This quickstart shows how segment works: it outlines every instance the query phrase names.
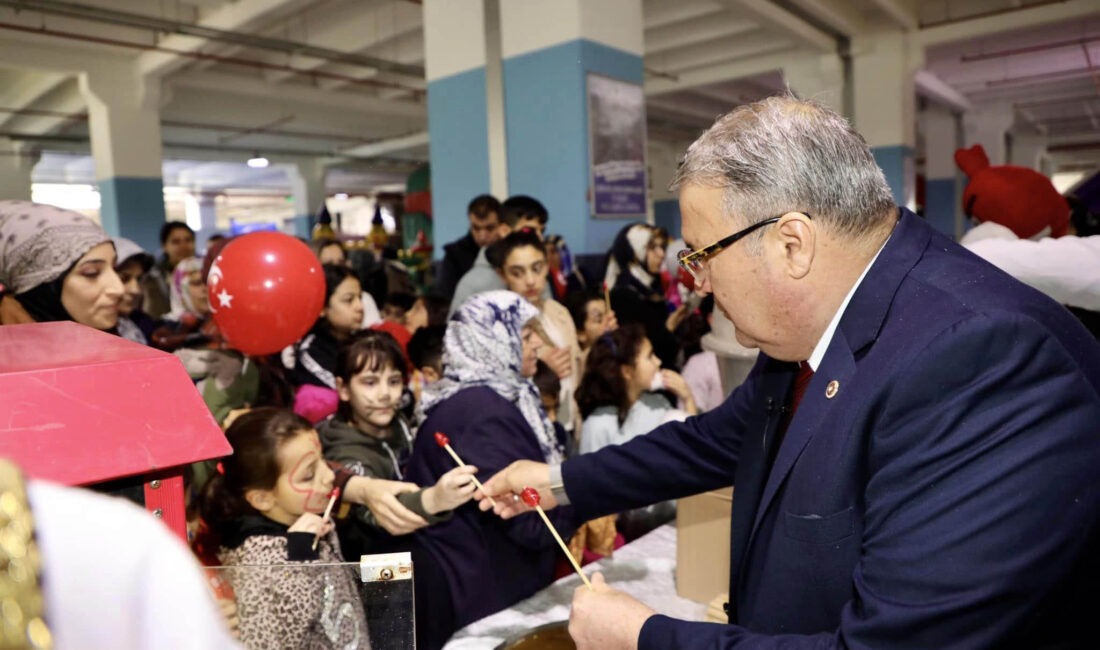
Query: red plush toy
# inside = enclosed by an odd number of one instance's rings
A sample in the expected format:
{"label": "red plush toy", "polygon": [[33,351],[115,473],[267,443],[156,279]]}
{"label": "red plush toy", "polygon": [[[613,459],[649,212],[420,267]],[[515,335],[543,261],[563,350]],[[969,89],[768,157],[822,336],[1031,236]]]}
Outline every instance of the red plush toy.
{"label": "red plush toy", "polygon": [[1008,165],[991,166],[984,150],[980,144],[966,149],[958,149],[954,155],[955,162],[969,178],[962,200],[965,213],[980,222],[991,221],[1007,227],[1022,239],[1030,238],[1049,227],[1051,236],[1060,237],[1066,234],[1069,222],[1069,206],[1047,177],[1029,168]]}

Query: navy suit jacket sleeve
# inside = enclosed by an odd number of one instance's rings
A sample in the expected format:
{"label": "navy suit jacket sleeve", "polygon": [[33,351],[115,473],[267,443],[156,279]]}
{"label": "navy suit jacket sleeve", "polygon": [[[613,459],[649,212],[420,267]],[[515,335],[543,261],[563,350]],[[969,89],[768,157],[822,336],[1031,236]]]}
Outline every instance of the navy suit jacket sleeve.
{"label": "navy suit jacket sleeve", "polygon": [[565,490],[581,521],[731,485],[751,408],[755,408],[756,384],[752,379],[763,365],[759,363],[747,381],[716,409],[682,422],[670,422],[624,444],[606,447],[594,453],[575,456],[561,466]]}
{"label": "navy suit jacket sleeve", "polygon": [[1100,507],[1100,483],[1095,479],[1100,453],[1093,440],[1100,415],[1096,395],[1077,360],[1042,326],[1023,315],[978,314],[951,324],[892,373],[871,402],[876,428],[868,438],[865,498],[865,521],[860,556],[853,575],[852,598],[843,609],[838,630],[811,635],[763,635],[738,626],[679,621],[663,616],[651,616],[642,629],[639,647],[645,650],[684,648],[909,648],[970,649],[1008,646],[1018,642],[1042,612],[1042,603],[1069,581],[1075,564],[1095,537],[1092,527]]}
{"label": "navy suit jacket sleeve", "polygon": [[[477,425],[476,438],[488,444],[475,444],[464,461],[477,467],[481,476],[492,476],[518,459],[543,460],[532,435],[520,436],[517,432],[531,430],[516,408],[511,411],[482,420]],[[520,547],[541,550],[558,547],[539,515],[533,512],[505,520],[489,512],[482,516]],[[577,527],[573,509],[566,507],[545,512],[563,539],[568,539]],[[472,502],[469,508],[477,508]]]}

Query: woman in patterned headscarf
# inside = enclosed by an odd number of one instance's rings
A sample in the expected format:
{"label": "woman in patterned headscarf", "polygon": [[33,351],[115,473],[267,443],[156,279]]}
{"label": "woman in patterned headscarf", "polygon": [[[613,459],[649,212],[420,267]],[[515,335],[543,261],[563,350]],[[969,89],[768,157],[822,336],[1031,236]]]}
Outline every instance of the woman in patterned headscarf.
{"label": "woman in patterned headscarf", "polygon": [[[456,454],[486,477],[520,459],[559,463],[561,454],[553,428],[542,409],[537,389],[532,381],[541,338],[530,328],[539,311],[520,295],[509,291],[492,291],[474,295],[462,304],[449,322],[445,336],[444,377],[427,389],[417,412],[423,420],[404,479],[427,486],[455,465],[451,457],[433,440],[436,431],[447,435]],[[503,521],[471,502],[456,510],[451,520],[420,531],[415,536],[417,647],[440,648],[454,631],[471,622],[511,605],[553,582],[554,563],[560,551],[539,517],[524,517]],[[575,527],[570,509],[548,513],[563,536],[569,537]]]}
{"label": "woman in patterned headscarf", "polygon": [[46,205],[23,201],[0,201],[0,281],[4,294],[0,323],[27,321],[38,322],[71,320],[104,331],[115,331],[119,317],[119,305],[123,292],[123,285],[114,269],[116,254],[111,238],[96,224],[82,214]]}

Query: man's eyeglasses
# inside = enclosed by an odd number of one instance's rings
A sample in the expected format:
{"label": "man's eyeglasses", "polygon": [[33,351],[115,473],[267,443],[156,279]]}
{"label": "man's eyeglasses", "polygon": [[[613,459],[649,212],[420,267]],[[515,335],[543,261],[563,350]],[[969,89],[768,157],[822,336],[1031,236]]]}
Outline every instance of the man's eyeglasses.
{"label": "man's eyeglasses", "polygon": [[[680,266],[692,276],[697,286],[703,282],[707,275],[707,260],[753,232],[765,226],[778,222],[784,215],[780,215],[753,224],[741,230],[697,251],[686,248],[680,251],[677,256]],[[807,213],[801,213],[808,217],[811,217]]]}

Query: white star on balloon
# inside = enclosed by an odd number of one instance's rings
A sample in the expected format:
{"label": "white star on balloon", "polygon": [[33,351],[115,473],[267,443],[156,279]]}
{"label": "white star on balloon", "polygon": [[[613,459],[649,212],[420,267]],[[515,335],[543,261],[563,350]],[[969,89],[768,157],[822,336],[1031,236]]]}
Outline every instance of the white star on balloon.
{"label": "white star on balloon", "polygon": [[234,297],[230,294],[223,288],[219,294],[216,295],[219,301],[219,306],[227,308],[231,307],[231,302]]}

